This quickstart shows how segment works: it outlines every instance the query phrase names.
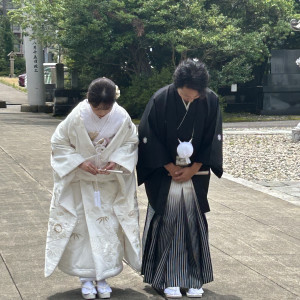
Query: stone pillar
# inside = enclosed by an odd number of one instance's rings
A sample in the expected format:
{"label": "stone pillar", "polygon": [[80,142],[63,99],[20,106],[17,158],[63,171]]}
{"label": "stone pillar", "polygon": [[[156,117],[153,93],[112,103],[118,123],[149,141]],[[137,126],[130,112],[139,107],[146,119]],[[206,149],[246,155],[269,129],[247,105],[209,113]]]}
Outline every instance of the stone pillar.
{"label": "stone pillar", "polygon": [[9,77],[15,77],[14,70],[14,62],[15,58],[14,60],[15,55],[14,51],[11,51],[7,56],[9,57],[10,63],[10,72]]}
{"label": "stone pillar", "polygon": [[10,75],[11,77],[15,77],[14,70],[14,59],[15,61],[14,57],[12,57],[8,60],[10,60]]}
{"label": "stone pillar", "polygon": [[6,56],[9,56],[10,64],[10,72],[9,77],[15,77],[14,71],[14,67],[15,55],[13,51],[12,51]]}
{"label": "stone pillar", "polygon": [[60,63],[57,63],[56,66],[56,89],[63,89],[64,87],[64,64]]}
{"label": "stone pillar", "polygon": [[72,70],[71,75],[71,88],[74,89],[78,89],[79,85],[78,76],[78,71],[76,70]]}
{"label": "stone pillar", "polygon": [[25,52],[26,67],[27,81],[28,103],[31,108],[30,111],[39,111],[39,106],[45,106],[45,91],[44,80],[43,57],[43,50],[36,40],[32,39],[28,36],[24,36]]}

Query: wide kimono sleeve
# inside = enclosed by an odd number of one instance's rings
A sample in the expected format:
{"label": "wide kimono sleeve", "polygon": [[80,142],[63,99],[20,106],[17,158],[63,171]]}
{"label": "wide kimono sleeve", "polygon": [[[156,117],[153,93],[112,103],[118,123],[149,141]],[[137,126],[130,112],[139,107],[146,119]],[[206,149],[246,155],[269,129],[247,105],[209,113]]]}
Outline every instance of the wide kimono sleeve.
{"label": "wide kimono sleeve", "polygon": [[164,100],[161,98],[165,97],[165,94],[161,94],[158,98],[154,95],[149,101],[143,114],[138,128],[140,141],[139,146],[139,156],[137,167],[138,183],[139,185],[145,182],[146,179],[156,170],[162,168],[167,164],[172,161],[171,157],[163,139],[164,127],[165,118],[163,113],[165,108],[164,105],[165,101],[161,101],[161,103],[158,103],[159,100]]}
{"label": "wide kimono sleeve", "polygon": [[223,173],[223,143],[222,122],[222,116],[220,107],[218,104],[217,109],[216,120],[216,124],[212,143],[209,162],[209,165],[214,174],[218,177],[221,178],[221,177]]}
{"label": "wide kimono sleeve", "polygon": [[217,177],[221,177],[223,172],[223,168],[222,164],[223,162],[222,147],[222,117],[218,98],[211,90],[208,94],[207,100],[208,114],[206,124],[204,129],[204,133],[199,151],[195,157],[195,161],[203,163],[204,166],[210,167]]}
{"label": "wide kimono sleeve", "polygon": [[123,126],[125,131],[120,132],[124,139],[123,143],[110,155],[109,160],[110,161],[114,162],[119,165],[123,168],[125,168],[128,173],[133,173],[137,162],[138,140],[137,130],[135,125],[132,122],[129,116],[127,116],[126,122]]}
{"label": "wide kimono sleeve", "polygon": [[85,158],[75,150],[75,146],[70,141],[70,134],[74,128],[72,128],[73,121],[72,116],[69,115],[66,119],[59,124],[51,138],[51,146],[52,150],[51,161],[51,166],[58,176],[62,178],[78,167],[81,163],[85,161]]}

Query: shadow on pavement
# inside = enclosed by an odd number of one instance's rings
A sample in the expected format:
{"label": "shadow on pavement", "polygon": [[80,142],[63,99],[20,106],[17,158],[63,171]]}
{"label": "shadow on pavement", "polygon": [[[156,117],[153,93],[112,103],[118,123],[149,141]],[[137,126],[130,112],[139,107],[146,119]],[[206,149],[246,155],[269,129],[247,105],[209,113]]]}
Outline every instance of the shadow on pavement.
{"label": "shadow on pavement", "polygon": [[203,296],[204,299],[217,300],[242,300],[242,298],[238,297],[239,296],[229,295],[224,295],[218,294],[209,290],[205,289],[205,294]]}
{"label": "shadow on pavement", "polygon": [[76,300],[83,299],[81,295],[81,293],[80,289],[75,289],[77,290],[71,290],[66,292],[60,293],[55,294],[47,298],[49,300],[65,300],[72,299]]}
{"label": "shadow on pavement", "polygon": [[[224,295],[218,294],[209,290],[205,288],[204,289],[205,291],[203,296],[201,299],[206,300],[204,299],[211,300],[242,300],[242,298],[232,295]],[[149,294],[152,294],[156,292],[159,295],[163,298],[167,299],[169,299],[165,297],[163,292],[159,290],[157,290],[149,286],[147,286],[143,289]],[[181,292],[183,296],[182,300],[183,299],[193,299],[186,296],[186,291],[185,289],[181,289]],[[201,298],[193,298],[195,299],[199,299]],[[145,298],[140,298],[142,299],[144,299]],[[140,299],[139,298],[135,298],[138,299]]]}
{"label": "shadow on pavement", "polygon": [[[120,289],[112,287],[113,291],[111,295],[111,299],[119,300],[123,299],[138,300],[142,300],[151,299],[152,297],[157,299],[160,297],[157,295],[152,295],[156,293],[154,293],[153,289],[149,288],[150,295],[146,295],[129,288],[127,289]],[[47,300],[78,300],[82,300],[81,291],[80,289],[74,289],[76,290],[65,291],[67,292],[59,293],[55,294],[47,298]]]}

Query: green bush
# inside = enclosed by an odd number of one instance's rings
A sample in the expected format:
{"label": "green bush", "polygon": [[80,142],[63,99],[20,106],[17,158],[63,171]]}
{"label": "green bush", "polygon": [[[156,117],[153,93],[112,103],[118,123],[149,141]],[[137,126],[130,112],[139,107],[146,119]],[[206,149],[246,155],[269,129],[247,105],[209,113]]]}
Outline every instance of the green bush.
{"label": "green bush", "polygon": [[14,63],[14,72],[16,75],[17,76],[26,72],[26,70],[25,59],[22,57],[16,57]]}
{"label": "green bush", "polygon": [[140,118],[144,110],[147,103],[153,94],[159,89],[166,85],[172,83],[173,68],[164,68],[159,72],[155,71],[149,76],[142,77],[136,76],[132,77],[131,84],[128,88],[121,88],[121,96],[119,100],[120,104],[126,109],[132,118]]}
{"label": "green bush", "polygon": [[[26,72],[25,60],[21,57],[16,57],[14,63],[14,74],[17,76]],[[0,76],[9,76],[10,72],[10,63],[8,59],[0,59]]]}
{"label": "green bush", "polygon": [[9,63],[6,59],[2,58],[0,58],[0,76],[8,76],[9,74]]}

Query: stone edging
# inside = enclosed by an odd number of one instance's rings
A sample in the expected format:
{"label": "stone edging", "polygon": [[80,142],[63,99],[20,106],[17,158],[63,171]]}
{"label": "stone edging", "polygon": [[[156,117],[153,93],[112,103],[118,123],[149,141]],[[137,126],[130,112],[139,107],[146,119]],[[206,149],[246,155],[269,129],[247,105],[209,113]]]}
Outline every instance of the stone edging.
{"label": "stone edging", "polygon": [[240,184],[250,188],[264,193],[275,197],[280,199],[291,203],[296,205],[300,205],[300,203],[299,198],[291,196],[279,191],[272,190],[271,188],[260,185],[241,178],[237,178],[227,173],[223,173],[222,177],[226,179]]}

